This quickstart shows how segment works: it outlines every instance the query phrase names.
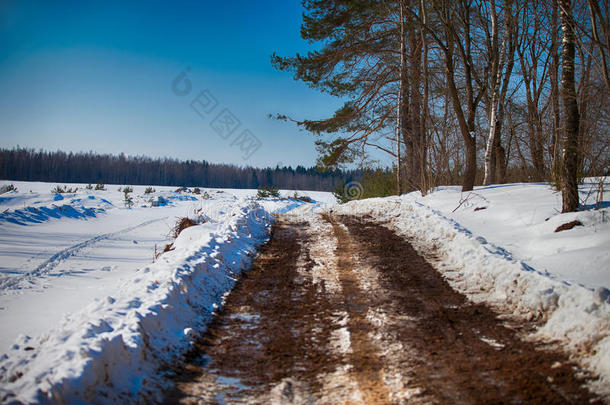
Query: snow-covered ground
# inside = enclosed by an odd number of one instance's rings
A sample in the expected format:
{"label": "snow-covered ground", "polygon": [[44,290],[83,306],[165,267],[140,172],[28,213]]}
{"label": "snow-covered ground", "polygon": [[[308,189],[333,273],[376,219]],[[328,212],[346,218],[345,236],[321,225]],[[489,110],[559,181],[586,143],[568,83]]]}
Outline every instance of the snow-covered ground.
{"label": "snow-covered ground", "polygon": [[[559,279],[593,288],[601,286],[610,288],[610,185],[606,179],[605,198],[600,205],[601,210],[593,210],[598,182],[588,179],[580,187],[580,198],[589,209],[582,212],[561,215],[561,195],[546,184],[515,184],[480,187],[470,193],[461,194],[458,187],[442,188],[424,198],[412,198],[460,224],[476,235],[484,237],[487,241],[506,250],[513,258],[524,261],[536,270],[549,273]],[[554,232],[557,227],[572,220],[580,220],[584,226],[561,232]],[[462,200],[466,201],[457,208]]]}
{"label": "snow-covered ground", "polygon": [[[403,234],[442,272],[454,288],[467,294],[473,301],[490,303],[504,312],[542,322],[532,338],[559,339],[583,365],[603,377],[593,387],[610,395],[610,301],[610,184],[607,178],[600,208],[594,211],[596,180],[590,179],[581,185],[581,200],[588,210],[561,215],[561,196],[546,184],[512,184],[476,188],[472,193],[461,193],[459,187],[441,187],[423,198],[418,192],[398,197],[357,201],[338,206],[330,193],[298,192],[317,201],[314,205],[288,199],[253,200],[256,190],[205,190],[211,198],[203,200],[200,194],[174,192],[176,187],[157,187],[154,194],[144,195],[145,186],[134,186],[134,208],[126,208],[118,185],[106,186],[107,191],[80,190],[60,197],[50,191],[56,184],[15,182],[18,191],[0,194],[0,403],[13,399],[5,395],[11,391],[24,401],[44,401],[47,395],[68,401],[126,402],[135,397],[157,399],[164,382],[160,367],[186,351],[194,330],[202,330],[238,275],[248,264],[257,246],[267,239],[273,211],[308,216],[323,210],[351,214],[369,215]],[[169,235],[178,217],[204,218],[202,225],[186,229],[174,243],[174,249],[153,261],[154,252],[174,240]],[[577,219],[584,225],[555,233],[557,227]],[[167,204],[152,208],[149,199],[167,199]],[[291,196],[294,191],[282,191],[283,196]]]}
{"label": "snow-covered ground", "polygon": [[[133,186],[134,207],[127,208],[118,185],[106,185],[106,191],[87,190],[84,185],[68,185],[80,188],[76,193],[56,194],[50,191],[56,184],[45,183],[13,182],[18,190],[0,195],[0,399],[11,391],[24,402],[43,401],[49,393],[56,399],[100,400],[100,394],[107,394],[110,401],[135,395],[155,397],[162,382],[157,368],[185,350],[191,340],[191,329],[201,330],[234,282],[236,275],[246,267],[257,246],[267,238],[273,212],[284,212],[304,203],[293,200],[254,200],[255,190],[221,190],[201,189],[211,197],[207,200],[191,192],[176,192],[176,187],[155,187],[155,193],[145,195],[143,186]],[[183,231],[175,242],[170,235],[177,218],[188,217],[205,223]],[[328,193],[299,192],[316,200],[329,201],[333,199]],[[172,241],[174,249],[154,259],[155,254]],[[159,201],[159,196],[167,202],[152,208],[152,200]],[[283,191],[281,195],[290,196],[293,192]]]}
{"label": "snow-covered ground", "polygon": [[[475,302],[487,302],[506,312],[530,319],[541,320],[541,326],[531,338],[558,339],[582,365],[602,377],[593,386],[599,392],[610,395],[610,268],[610,179],[605,178],[604,193],[597,210],[593,210],[600,179],[587,179],[580,187],[580,200],[586,210],[574,213],[561,214],[561,195],[546,184],[512,184],[477,187],[471,193],[460,193],[460,187],[441,187],[424,197],[418,192],[396,197],[355,201],[331,208],[333,212],[366,215],[385,222],[409,239],[446,277],[455,289],[465,293]],[[584,225],[560,232],[554,232],[561,225],[578,219]]]}

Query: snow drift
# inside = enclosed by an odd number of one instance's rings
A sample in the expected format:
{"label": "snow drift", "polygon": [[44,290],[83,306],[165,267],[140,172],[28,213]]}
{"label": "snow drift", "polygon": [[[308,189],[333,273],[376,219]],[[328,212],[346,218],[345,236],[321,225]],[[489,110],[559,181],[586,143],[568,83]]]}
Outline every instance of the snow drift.
{"label": "snow drift", "polygon": [[34,339],[24,336],[0,360],[2,402],[59,402],[82,403],[148,402],[160,400],[169,364],[178,361],[193,339],[194,330],[202,331],[214,312],[222,303],[223,297],[232,287],[237,277],[248,265],[258,245],[267,239],[272,216],[256,202],[241,199],[234,202],[230,211],[217,213],[213,219],[203,224],[185,229],[174,242],[174,249],[160,256],[157,262],[138,270],[137,276],[126,282],[117,294],[92,303],[81,310],[65,317],[62,323],[50,331]]}

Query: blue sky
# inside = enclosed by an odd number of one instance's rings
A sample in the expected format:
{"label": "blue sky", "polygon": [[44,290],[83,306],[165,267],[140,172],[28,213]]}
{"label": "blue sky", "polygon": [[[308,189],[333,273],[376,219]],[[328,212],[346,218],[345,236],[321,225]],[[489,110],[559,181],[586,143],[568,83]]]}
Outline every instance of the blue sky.
{"label": "blue sky", "polygon": [[[51,150],[80,151],[171,157],[258,166],[293,165],[313,165],[315,161],[314,137],[291,124],[268,119],[267,114],[281,112],[297,118],[321,118],[332,113],[342,102],[293,80],[290,73],[275,71],[269,62],[272,52],[287,56],[312,48],[299,35],[302,10],[300,0],[224,1],[51,1],[3,0],[0,5],[0,146],[5,147],[21,146]],[[215,133],[210,124],[226,107],[240,122],[240,126],[226,140]],[[216,108],[202,117],[193,110],[191,103],[204,89],[218,102]],[[172,81],[187,67],[192,90],[187,96],[177,96],[172,90]],[[254,148],[243,151],[235,141],[246,128],[260,143],[260,148],[244,159]]]}

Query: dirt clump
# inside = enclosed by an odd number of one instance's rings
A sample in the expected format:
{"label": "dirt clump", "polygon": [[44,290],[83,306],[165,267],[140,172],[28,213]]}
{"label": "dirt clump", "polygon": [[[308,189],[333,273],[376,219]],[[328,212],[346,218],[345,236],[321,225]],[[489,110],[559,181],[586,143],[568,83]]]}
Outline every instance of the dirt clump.
{"label": "dirt clump", "polygon": [[565,223],[556,228],[554,232],[559,232],[567,230],[570,230],[577,226],[583,226],[582,222],[578,220],[574,220],[567,223]]}

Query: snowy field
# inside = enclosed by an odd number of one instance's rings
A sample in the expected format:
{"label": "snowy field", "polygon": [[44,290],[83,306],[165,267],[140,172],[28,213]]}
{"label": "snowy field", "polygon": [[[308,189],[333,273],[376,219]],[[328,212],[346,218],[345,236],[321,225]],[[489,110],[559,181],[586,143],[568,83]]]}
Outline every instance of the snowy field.
{"label": "snowy field", "polygon": [[[530,338],[558,339],[581,364],[602,377],[593,388],[610,395],[610,194],[607,190],[595,211],[597,181],[590,179],[581,184],[581,201],[588,210],[561,215],[561,195],[545,184],[512,184],[477,188],[471,193],[461,193],[459,187],[441,187],[424,197],[418,193],[335,205],[331,193],[299,192],[316,200],[311,204],[289,199],[254,200],[255,190],[201,189],[210,196],[208,200],[190,192],[176,192],[174,187],[156,187],[153,194],[144,194],[145,186],[134,186],[134,207],[126,208],[118,185],[106,185],[107,191],[85,190],[81,184],[78,192],[59,196],[51,192],[54,183],[13,182],[18,191],[0,194],[0,403],[15,399],[43,402],[48,396],[65,401],[128,402],[135,398],[156,401],[165,383],[161,367],[179,357],[189,346],[195,329],[202,331],[241,271],[246,268],[259,245],[268,238],[273,213],[287,212],[309,216],[321,211],[372,216],[411,240],[454,287],[476,302],[486,301],[505,313],[540,322],[540,327]],[[187,229],[174,241],[170,234],[178,218],[187,216],[203,224]],[[556,227],[577,219],[583,224],[558,233]],[[169,243],[173,243],[173,250],[153,258]],[[153,208],[150,200],[159,201],[159,197],[167,202]],[[294,191],[282,191],[282,196],[291,196]],[[610,190],[609,178],[603,189]]]}
{"label": "snowy field", "polygon": [[[583,366],[602,377],[592,388],[610,398],[610,277],[610,178],[604,178],[604,196],[597,194],[600,179],[586,179],[580,187],[580,200],[586,210],[574,213],[561,214],[561,195],[546,184],[512,184],[477,187],[472,192],[460,193],[460,187],[440,187],[424,197],[418,192],[396,197],[355,201],[331,209],[337,213],[371,215],[375,220],[382,221],[413,242],[414,246],[444,275],[455,289],[464,293],[474,302],[487,302],[503,313],[540,322],[540,327],[530,338],[560,341]],[[557,227],[575,220],[583,225],[555,233]]]}
{"label": "snowy field", "polygon": [[[600,210],[593,210],[599,182],[589,179],[580,186],[580,201],[589,209],[584,212],[561,214],[561,194],[553,191],[547,184],[513,184],[475,188],[474,192],[461,194],[459,187],[442,188],[424,198],[413,198],[418,202],[438,211],[442,215],[455,221],[476,235],[484,238],[489,242],[506,250],[506,254],[524,262],[539,271],[550,274],[559,279],[593,288],[602,286],[610,289],[610,185],[607,179],[605,185],[605,197],[599,205]],[[568,231],[554,232],[558,226],[579,219],[584,226],[578,226]]]}
{"label": "snowy field", "polygon": [[[67,185],[80,188],[76,193],[57,194],[50,192],[57,184],[46,183],[12,182],[18,190],[0,195],[0,358],[1,390],[18,392],[20,399],[28,402],[42,399],[43,392],[51,392],[55,398],[89,398],[104,380],[109,397],[155,394],[157,382],[147,380],[170,354],[182,353],[190,340],[190,329],[201,329],[232,285],[236,276],[248,263],[258,244],[266,240],[273,212],[283,212],[304,203],[292,200],[254,201],[256,190],[202,189],[210,198],[188,192],[176,192],[176,187],[155,187],[155,193],[145,194],[145,186],[133,186],[133,208],[127,208],[118,185],[106,185],[106,191],[85,190],[85,185]],[[177,219],[187,216],[204,224],[184,230],[173,244],[174,249],[154,259],[173,239],[170,235]],[[334,200],[328,193],[300,192],[314,199]],[[160,207],[151,205],[161,197]],[[282,195],[293,195],[291,191],[282,191]]]}

